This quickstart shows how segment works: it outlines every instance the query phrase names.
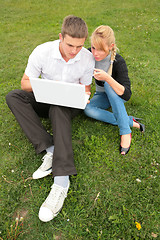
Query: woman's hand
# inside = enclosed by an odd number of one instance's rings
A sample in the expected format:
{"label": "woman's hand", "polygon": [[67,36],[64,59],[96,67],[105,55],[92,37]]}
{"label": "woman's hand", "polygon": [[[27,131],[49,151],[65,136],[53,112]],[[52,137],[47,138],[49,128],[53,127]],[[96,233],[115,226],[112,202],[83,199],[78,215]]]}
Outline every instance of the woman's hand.
{"label": "woman's hand", "polygon": [[103,81],[107,81],[107,79],[109,75],[109,74],[104,71],[105,70],[97,69],[95,67],[94,72],[94,77],[96,80]]}
{"label": "woman's hand", "polygon": [[97,80],[102,81],[106,81],[119,96],[123,95],[125,90],[124,86],[119,83],[113,79],[110,75],[103,70],[99,69],[94,69],[94,78]]}

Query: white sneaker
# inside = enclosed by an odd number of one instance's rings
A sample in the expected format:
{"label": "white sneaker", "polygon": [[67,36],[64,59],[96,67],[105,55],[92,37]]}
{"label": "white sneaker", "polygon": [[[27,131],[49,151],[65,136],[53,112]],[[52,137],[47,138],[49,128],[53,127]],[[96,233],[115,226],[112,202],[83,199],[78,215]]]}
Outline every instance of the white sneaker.
{"label": "white sneaker", "polygon": [[53,154],[49,152],[47,153],[46,153],[42,159],[43,162],[39,168],[34,172],[32,177],[34,178],[32,179],[37,179],[42,178],[48,175],[52,172],[52,164]]}
{"label": "white sneaker", "polygon": [[64,188],[58,185],[54,184],[53,184],[51,188],[52,188],[48,196],[40,208],[39,213],[39,219],[44,222],[47,222],[51,220],[58,215],[58,214],[62,208],[64,201],[67,196],[68,188],[69,190],[70,180],[66,188]]}

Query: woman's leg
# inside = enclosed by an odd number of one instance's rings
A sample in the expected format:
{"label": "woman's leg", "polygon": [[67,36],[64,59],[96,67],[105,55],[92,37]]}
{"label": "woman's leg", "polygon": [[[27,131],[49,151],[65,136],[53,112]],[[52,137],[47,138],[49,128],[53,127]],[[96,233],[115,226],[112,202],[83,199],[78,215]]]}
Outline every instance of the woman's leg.
{"label": "woman's leg", "polygon": [[113,113],[117,121],[117,125],[119,126],[119,129],[121,137],[120,151],[122,155],[124,155],[128,153],[130,148],[131,140],[131,131],[130,126],[133,126],[133,119],[130,117],[128,117],[124,104],[126,102],[118,96],[115,92],[109,85],[110,84],[106,83],[104,85],[105,91],[111,104]]}
{"label": "woman's leg", "polygon": [[125,103],[125,101],[117,95],[113,89],[111,88],[107,82],[105,82],[104,86],[106,94],[107,94],[108,98],[112,108],[112,111],[117,121],[117,125],[119,126],[120,134],[120,135],[124,135],[132,133],[131,132],[130,125],[134,126],[133,125],[133,118],[132,121],[130,117],[128,117],[124,103]]}
{"label": "woman's leg", "polygon": [[115,125],[117,125],[117,122],[115,117],[113,113],[106,110],[107,109],[111,106],[107,96],[105,92],[96,92],[93,97],[90,101],[89,105],[88,103],[84,111],[87,116],[97,120],[101,121]]}

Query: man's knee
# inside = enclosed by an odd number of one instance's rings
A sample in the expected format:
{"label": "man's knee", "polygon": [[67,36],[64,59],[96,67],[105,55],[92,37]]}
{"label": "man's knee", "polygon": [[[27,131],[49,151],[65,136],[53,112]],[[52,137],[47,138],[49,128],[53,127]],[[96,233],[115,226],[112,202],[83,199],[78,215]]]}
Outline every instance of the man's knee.
{"label": "man's knee", "polygon": [[71,119],[71,110],[69,108],[61,106],[53,105],[51,105],[50,107],[49,114],[49,118],[51,119],[55,119],[55,117],[58,121],[58,119],[60,120],[64,119],[68,118],[66,119]]}
{"label": "man's knee", "polygon": [[6,96],[6,102],[9,107],[13,105],[14,105],[15,102],[18,97],[19,99],[20,93],[22,90],[18,89],[15,90],[13,90],[9,92]]}
{"label": "man's knee", "polygon": [[13,90],[9,92],[6,96],[6,101],[9,106],[10,104],[13,100],[14,97],[16,93],[16,90]]}

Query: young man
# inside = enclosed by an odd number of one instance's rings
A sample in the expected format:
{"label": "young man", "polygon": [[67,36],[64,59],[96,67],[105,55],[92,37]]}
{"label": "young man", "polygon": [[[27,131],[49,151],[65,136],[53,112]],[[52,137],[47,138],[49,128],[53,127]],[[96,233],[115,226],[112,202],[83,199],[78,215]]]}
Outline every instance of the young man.
{"label": "young man", "polygon": [[[76,169],[74,164],[72,144],[71,125],[71,119],[81,111],[78,109],[39,103],[35,100],[29,78],[32,77],[39,77],[68,82],[86,85],[86,92],[90,92],[90,85],[92,81],[92,77],[94,65],[94,61],[91,53],[83,47],[85,41],[88,35],[88,31],[86,23],[81,18],[73,16],[68,16],[63,20],[62,30],[59,36],[59,40],[45,43],[36,47],[30,56],[28,62],[26,69],[21,81],[21,90],[13,90],[6,96],[6,100],[9,107],[13,113],[24,132],[35,148],[36,153],[47,152],[44,156],[42,165],[33,173],[33,179],[43,178],[52,172],[54,180],[50,193],[45,201],[40,208],[39,215],[40,220],[46,222],[51,220],[58,214],[62,207],[68,191],[70,182],[68,176],[77,174]],[[48,133],[43,126],[40,120],[40,117],[49,117],[51,121],[53,132],[53,137]]]}

